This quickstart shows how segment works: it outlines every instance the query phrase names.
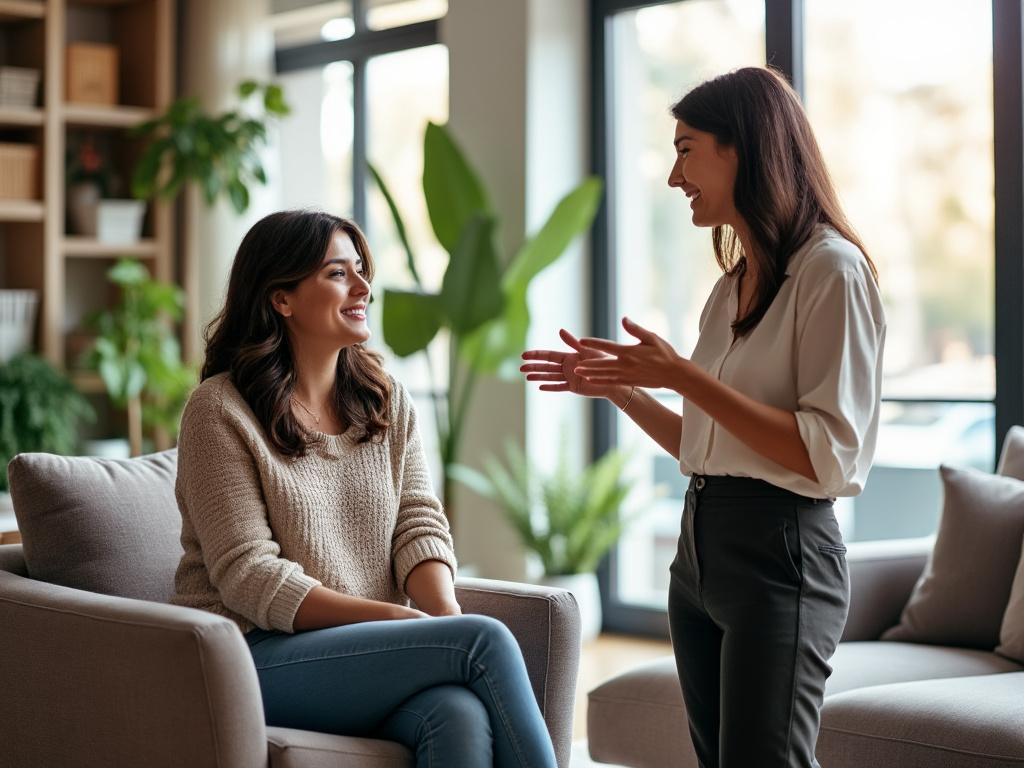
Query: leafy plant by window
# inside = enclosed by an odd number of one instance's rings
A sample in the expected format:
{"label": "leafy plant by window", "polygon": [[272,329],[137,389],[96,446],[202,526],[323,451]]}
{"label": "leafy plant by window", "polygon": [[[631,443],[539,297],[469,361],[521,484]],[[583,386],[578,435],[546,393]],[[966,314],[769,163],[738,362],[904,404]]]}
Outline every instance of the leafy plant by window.
{"label": "leafy plant by window", "polygon": [[108,271],[108,278],[121,288],[121,299],[117,305],[97,312],[89,318],[88,324],[98,335],[86,359],[87,365],[99,372],[112,402],[128,411],[129,437],[133,456],[141,453],[143,425],[161,428],[172,435],[176,434],[180,413],[196,380],[196,371],[183,362],[173,323],[181,319],[184,305],[184,292],[176,286],[152,279],[144,266],[137,261],[122,259]]}
{"label": "leafy plant by window", "polygon": [[424,352],[442,327],[448,328],[452,374],[445,401],[438,403],[436,424],[443,468],[443,501],[450,520],[453,516],[449,470],[458,461],[465,420],[479,375],[496,375],[506,379],[518,378],[519,356],[525,347],[530,318],[526,294],[533,278],[561,257],[572,241],[590,228],[602,194],[602,182],[595,177],[588,178],[561,199],[540,229],[525,240],[512,258],[502,258],[494,239],[500,223],[478,175],[445,127],[428,122],[424,137],[423,190],[433,232],[450,257],[439,294],[425,291],[407,235],[404,221],[382,176],[372,165],[369,170],[385,198],[407,258],[407,266],[416,286],[416,291],[383,290],[383,333],[385,342],[400,357]]}
{"label": "leafy plant by window", "polygon": [[192,181],[198,184],[208,205],[212,205],[225,193],[238,214],[244,213],[249,205],[252,184],[266,185],[267,177],[258,152],[266,144],[268,123],[273,119],[287,116],[290,112],[280,86],[247,80],[238,85],[237,93],[243,103],[258,98],[259,109],[247,112],[240,108],[214,115],[205,112],[197,99],[189,97],[178,99],[160,116],[137,127],[133,133],[150,141],[135,169],[132,182],[132,195],[140,200],[157,197],[174,198],[186,182]]}
{"label": "leafy plant by window", "polygon": [[624,475],[629,456],[625,451],[611,450],[581,471],[570,465],[564,440],[556,467],[550,472],[543,472],[527,458],[522,448],[510,440],[506,445],[505,463],[492,456],[484,459],[484,473],[459,464],[451,468],[452,476],[486,498],[495,500],[525,546],[539,557],[547,576],[559,576],[594,572],[601,559],[617,540],[633,518],[622,516],[622,506],[632,489]]}
{"label": "leafy plant by window", "polygon": [[0,365],[0,459],[3,469],[0,473],[0,491],[8,490],[7,464],[16,455],[23,452],[74,453],[78,444],[80,423],[95,420],[95,414],[89,403],[74,387],[70,381],[45,360],[30,354],[21,354]]}

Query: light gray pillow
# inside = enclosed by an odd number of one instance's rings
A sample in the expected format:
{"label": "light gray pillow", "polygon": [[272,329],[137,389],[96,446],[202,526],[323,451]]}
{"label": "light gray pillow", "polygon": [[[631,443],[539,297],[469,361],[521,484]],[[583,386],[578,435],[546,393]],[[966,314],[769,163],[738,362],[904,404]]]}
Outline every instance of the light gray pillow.
{"label": "light gray pillow", "polygon": [[[999,645],[995,652],[1024,663],[1024,556],[1018,564],[1012,587],[1009,600],[1000,631]],[[1014,425],[1009,431],[1004,442],[998,466],[999,474],[1024,480],[1024,427]]]}
{"label": "light gray pillow", "polygon": [[1010,595],[1011,584],[1021,556],[1021,545],[1024,534],[1024,481],[968,469],[958,469],[942,466],[940,472],[944,490],[944,506],[934,547],[924,571],[903,611],[900,623],[883,634],[881,639],[992,649],[999,643],[1000,628]]}
{"label": "light gray pillow", "polygon": [[41,453],[18,454],[9,464],[10,489],[22,539],[26,567],[31,578],[56,584],[111,595],[166,602],[172,597],[174,574],[182,554],[180,542],[181,520],[174,493],[176,473],[176,449],[133,459],[109,459],[86,457],[67,457]]}

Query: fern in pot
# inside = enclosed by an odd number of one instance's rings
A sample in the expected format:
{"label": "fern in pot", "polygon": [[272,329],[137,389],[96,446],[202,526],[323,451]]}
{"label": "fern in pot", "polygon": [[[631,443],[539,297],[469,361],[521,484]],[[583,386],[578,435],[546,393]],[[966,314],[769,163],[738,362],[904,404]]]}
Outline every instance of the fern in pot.
{"label": "fern in pot", "polygon": [[529,459],[518,445],[511,441],[506,444],[504,462],[493,456],[485,458],[483,473],[461,464],[452,467],[452,476],[486,498],[495,501],[527,550],[543,570],[542,583],[570,590],[580,607],[583,640],[597,637],[601,627],[601,603],[596,571],[598,564],[636,516],[623,515],[623,505],[633,488],[625,475],[629,454],[621,450],[611,450],[582,470],[571,466],[564,441],[554,471],[543,472]]}

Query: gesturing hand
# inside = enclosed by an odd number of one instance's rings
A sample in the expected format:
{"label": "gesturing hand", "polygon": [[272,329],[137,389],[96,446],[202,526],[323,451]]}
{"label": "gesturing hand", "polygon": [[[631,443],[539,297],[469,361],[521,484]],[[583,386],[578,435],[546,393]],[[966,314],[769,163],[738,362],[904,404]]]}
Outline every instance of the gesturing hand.
{"label": "gesturing hand", "polygon": [[679,390],[690,362],[678,355],[670,344],[653,332],[643,328],[627,318],[623,318],[622,325],[628,333],[640,341],[634,345],[625,345],[599,338],[583,338],[579,342],[583,350],[599,355],[583,359],[576,365],[574,373],[585,381],[587,386],[603,387],[621,385],[649,388],[665,388]]}
{"label": "gesturing hand", "polygon": [[587,380],[576,372],[579,365],[589,361],[596,361],[610,358],[602,352],[584,348],[579,340],[566,330],[560,329],[559,336],[574,351],[570,352],[551,350],[528,350],[521,355],[524,360],[542,361],[521,365],[520,371],[527,374],[527,381],[545,382],[538,388],[543,391],[558,392],[568,391],[585,397],[612,397],[622,392],[623,387],[611,384],[598,383]]}

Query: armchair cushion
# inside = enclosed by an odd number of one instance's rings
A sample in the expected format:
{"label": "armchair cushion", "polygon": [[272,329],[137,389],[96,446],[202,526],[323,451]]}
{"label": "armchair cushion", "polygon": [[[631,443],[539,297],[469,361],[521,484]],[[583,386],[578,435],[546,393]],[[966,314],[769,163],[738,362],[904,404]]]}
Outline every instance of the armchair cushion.
{"label": "armchair cushion", "polygon": [[135,459],[109,459],[85,457],[67,457],[41,453],[19,454],[9,464],[10,489],[21,534],[25,563],[31,579],[104,594],[168,603],[173,593],[174,574],[183,551],[180,544],[181,519],[175,499],[176,451],[172,450]]}

